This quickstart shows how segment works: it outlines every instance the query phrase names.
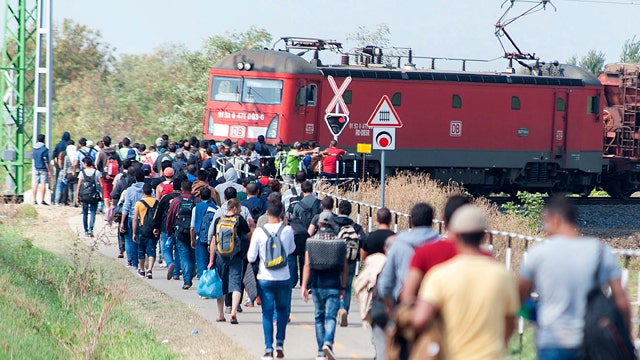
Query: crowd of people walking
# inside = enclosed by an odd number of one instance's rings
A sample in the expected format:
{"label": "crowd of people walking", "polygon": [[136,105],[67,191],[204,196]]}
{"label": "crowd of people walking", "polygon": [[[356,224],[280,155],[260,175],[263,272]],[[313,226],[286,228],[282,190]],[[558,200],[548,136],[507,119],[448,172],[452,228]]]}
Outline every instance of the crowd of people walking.
{"label": "crowd of people walking", "polygon": [[[539,359],[582,359],[585,352],[585,320],[588,293],[595,287],[608,286],[622,323],[623,336],[630,337],[630,306],[621,283],[621,269],[610,248],[596,239],[581,237],[576,226],[576,208],[565,198],[554,198],[546,204],[542,219],[550,241],[535,246],[521,267],[519,281],[483,246],[487,224],[486,215],[464,195],[450,196],[443,210],[445,233],[433,231],[434,208],[426,202],[416,202],[410,212],[410,229],[396,234],[390,229],[391,213],[387,208],[377,210],[375,230],[368,233],[351,218],[351,203],[315,194],[312,178],[335,182],[339,172],[335,163],[346,153],[333,142],[323,151],[314,144],[293,143],[287,151],[281,143],[272,152],[261,136],[256,143],[202,141],[194,137],[174,142],[164,134],[148,147],[125,138],[113,147],[111,137],[105,136],[95,145],[84,137],[76,142],[65,132],[50,157],[40,135],[34,149],[33,192],[35,202],[40,193],[40,204],[47,205],[43,189],[51,178],[55,183],[53,205],[82,206],[84,235],[94,237],[96,213],[103,210],[106,226],[117,226],[119,255],[141,277],[152,280],[154,267],[160,262],[167,267],[166,281],[181,281],[181,289],[190,290],[206,270],[215,270],[222,283],[222,295],[217,300],[217,323],[241,324],[242,307],[261,306],[265,348],[262,360],[285,357],[286,328],[290,320],[292,295],[314,303],[316,360],[335,359],[334,345],[337,327],[348,326],[350,317],[356,316],[369,325],[377,359],[499,359],[504,356],[519,313],[535,304],[536,345]],[[358,297],[361,313],[351,314],[352,293]]]}

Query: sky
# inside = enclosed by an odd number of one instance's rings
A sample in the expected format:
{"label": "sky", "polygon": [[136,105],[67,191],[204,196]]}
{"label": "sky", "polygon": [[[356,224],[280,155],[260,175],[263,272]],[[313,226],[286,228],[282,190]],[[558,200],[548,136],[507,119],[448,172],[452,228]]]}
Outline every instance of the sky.
{"label": "sky", "polygon": [[[492,59],[502,56],[503,51],[494,33],[494,25],[511,2],[502,0],[406,0],[402,1],[380,0],[264,0],[226,1],[204,0],[111,0],[105,1],[83,0],[53,0],[53,13],[54,23],[60,24],[65,17],[101,31],[104,41],[116,48],[117,54],[138,54],[151,52],[156,47],[169,43],[181,43],[193,50],[198,49],[206,37],[230,31],[242,32],[253,25],[265,28],[276,39],[282,36],[314,37],[342,41],[347,50],[354,45],[347,42],[347,36],[361,26],[373,29],[377,23],[386,23],[391,28],[391,42],[393,46],[414,48],[414,55],[459,58]],[[524,52],[536,53],[543,61],[565,61],[573,55],[581,56],[591,49],[602,50],[606,55],[607,63],[618,62],[624,41],[636,35],[640,41],[640,31],[635,20],[640,16],[640,0],[554,0],[556,11],[548,4],[547,9],[522,18],[508,26],[507,30]],[[510,17],[525,11],[534,3],[516,1]],[[502,69],[507,65],[505,59],[489,63],[489,68]],[[461,66],[456,62],[436,63],[442,68],[456,69]]]}

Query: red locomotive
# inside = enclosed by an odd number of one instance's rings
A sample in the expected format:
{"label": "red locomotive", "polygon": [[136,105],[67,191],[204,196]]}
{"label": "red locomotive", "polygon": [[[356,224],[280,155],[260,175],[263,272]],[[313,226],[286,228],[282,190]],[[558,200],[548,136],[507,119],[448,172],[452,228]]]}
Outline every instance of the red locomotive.
{"label": "red locomotive", "polygon": [[[358,143],[372,143],[372,131],[366,124],[381,97],[386,94],[405,126],[396,130],[396,150],[386,153],[386,165],[392,169],[408,169],[428,172],[434,180],[461,182],[474,193],[513,192],[518,190],[588,194],[597,186],[617,197],[626,197],[638,189],[639,121],[637,114],[639,102],[638,66],[608,66],[600,80],[581,68],[569,65],[545,64],[520,72],[485,72],[418,70],[411,61],[403,67],[383,63],[381,49],[373,47],[362,49],[353,56],[343,55],[341,65],[323,65],[317,58],[318,50],[340,44],[320,40],[288,38],[286,51],[262,50],[242,51],[226,56],[210,70],[209,96],[203,120],[204,138],[219,140],[225,139],[254,141],[260,135],[264,135],[268,143],[310,140],[326,146],[334,137],[323,118],[334,95],[328,77],[334,78],[338,87],[349,77],[351,81],[342,95],[349,112],[349,122],[338,138],[340,147],[353,151]],[[368,171],[376,173],[380,171],[379,155],[374,152],[367,162]],[[316,51],[314,59],[309,61],[288,51],[295,48]]]}

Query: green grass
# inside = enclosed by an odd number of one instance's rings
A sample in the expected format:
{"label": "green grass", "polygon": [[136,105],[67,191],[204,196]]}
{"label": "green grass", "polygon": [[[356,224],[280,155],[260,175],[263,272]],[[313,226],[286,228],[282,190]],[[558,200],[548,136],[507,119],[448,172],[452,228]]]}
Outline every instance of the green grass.
{"label": "green grass", "polygon": [[536,356],[534,340],[534,327],[525,321],[525,325],[524,330],[522,344],[522,350],[520,350],[520,337],[517,328],[509,343],[508,350],[508,354],[507,359],[514,360],[535,360]]}
{"label": "green grass", "polygon": [[16,226],[3,224],[0,228],[0,242],[3,246],[0,255],[0,358],[5,359],[172,359],[177,358],[157,338],[153,331],[136,320],[125,308],[122,285],[110,283],[102,278],[99,271],[77,259],[66,261],[35,247],[18,231]]}

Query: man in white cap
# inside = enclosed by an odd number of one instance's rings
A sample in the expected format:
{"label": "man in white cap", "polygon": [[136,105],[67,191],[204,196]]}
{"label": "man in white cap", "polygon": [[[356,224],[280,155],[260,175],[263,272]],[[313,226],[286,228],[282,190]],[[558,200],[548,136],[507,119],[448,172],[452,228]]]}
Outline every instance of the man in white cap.
{"label": "man in white cap", "polygon": [[519,307],[519,301],[515,279],[502,264],[489,257],[481,250],[480,245],[485,236],[486,218],[483,211],[476,206],[464,205],[453,214],[449,227],[449,238],[455,239],[458,255],[448,261],[434,267],[426,274],[420,288],[412,319],[412,324],[418,333],[424,331],[439,317],[444,324],[444,337],[446,341],[440,349],[448,359],[499,359],[504,356],[507,342],[512,335],[515,325],[515,315]]}

